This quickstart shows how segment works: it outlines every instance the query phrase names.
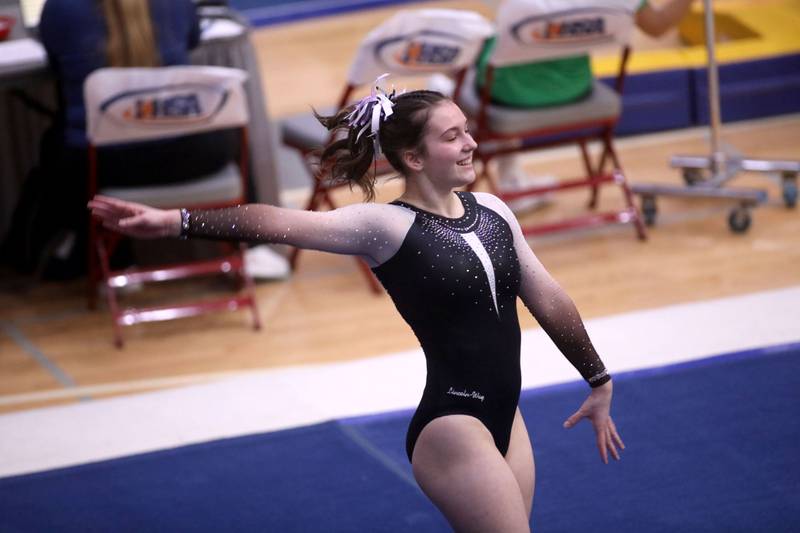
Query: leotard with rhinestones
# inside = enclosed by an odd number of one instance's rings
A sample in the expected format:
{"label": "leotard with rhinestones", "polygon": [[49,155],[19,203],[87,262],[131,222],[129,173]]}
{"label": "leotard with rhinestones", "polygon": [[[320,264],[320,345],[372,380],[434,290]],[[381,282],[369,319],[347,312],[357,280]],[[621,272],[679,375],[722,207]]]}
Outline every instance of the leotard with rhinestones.
{"label": "leotard with rhinestones", "polygon": [[464,207],[463,217],[453,219],[433,214],[402,202],[394,203],[415,211],[416,217],[401,247],[393,257],[373,270],[418,338],[426,357],[427,377],[422,398],[409,426],[406,443],[409,460],[421,430],[432,420],[443,415],[462,414],[474,416],[488,428],[500,453],[506,453],[520,392],[520,331],[516,307],[520,274],[511,231],[505,220],[495,212],[478,204],[471,193],[458,193]]}
{"label": "leotard with rhinestones", "polygon": [[475,417],[489,430],[500,453],[506,455],[520,392],[520,330],[515,300],[519,295],[554,342],[592,387],[602,385],[610,378],[589,339],[574,305],[536,260],[509,209],[492,195],[456,192],[465,212],[460,218],[447,218],[397,200],[388,205],[360,204],[328,212],[308,213],[258,205],[216,210],[191,210],[183,230],[187,236],[267,242],[281,242],[335,252],[359,254],[378,263],[372,269],[417,337],[426,357],[427,375],[423,396],[410,424],[405,449],[411,461],[416,441],[424,427],[437,417],[459,413]]}

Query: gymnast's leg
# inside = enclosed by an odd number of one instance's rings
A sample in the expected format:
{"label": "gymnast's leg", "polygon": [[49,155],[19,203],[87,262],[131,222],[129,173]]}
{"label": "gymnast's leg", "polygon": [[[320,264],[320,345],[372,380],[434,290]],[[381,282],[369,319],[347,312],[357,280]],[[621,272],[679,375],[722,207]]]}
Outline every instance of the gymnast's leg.
{"label": "gymnast's leg", "polygon": [[525,533],[530,532],[527,507],[520,489],[520,485],[509,464],[497,449],[490,433],[478,419],[465,415],[449,415],[437,418],[427,424],[419,436],[412,455],[412,466],[415,477],[421,488],[446,517],[452,527],[458,532],[486,532]]}
{"label": "gymnast's leg", "polygon": [[517,407],[511,433],[509,448],[506,454],[505,459],[516,479],[526,508],[526,515],[530,518],[533,500],[535,483],[535,469],[532,445],[523,419]]}

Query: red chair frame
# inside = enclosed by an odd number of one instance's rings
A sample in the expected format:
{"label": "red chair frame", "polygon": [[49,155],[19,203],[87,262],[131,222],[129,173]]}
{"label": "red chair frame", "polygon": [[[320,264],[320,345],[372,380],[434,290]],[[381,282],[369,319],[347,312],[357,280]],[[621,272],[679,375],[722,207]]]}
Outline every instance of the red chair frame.
{"label": "red chair frame", "polygon": [[[646,240],[645,227],[641,216],[634,203],[632,194],[613,144],[613,131],[620,116],[595,120],[584,121],[554,127],[536,128],[516,134],[505,134],[491,131],[486,110],[492,101],[490,92],[495,68],[490,62],[486,71],[486,81],[480,92],[480,107],[477,118],[476,142],[479,144],[474,156],[481,162],[481,171],[472,188],[481,180],[487,181],[492,192],[505,201],[583,187],[591,187],[591,196],[587,207],[592,210],[597,208],[600,185],[611,183],[619,185],[623,192],[626,208],[618,211],[590,214],[548,224],[523,224],[522,229],[526,237],[582,228],[587,228],[616,223],[632,223],[640,240]],[[575,143],[579,145],[586,174],[584,178],[567,180],[551,186],[533,187],[511,193],[502,192],[490,174],[489,163],[496,156]],[[614,88],[617,93],[622,94],[630,50],[629,46],[624,46],[621,53],[620,64]],[[595,140],[600,141],[604,148],[595,167],[592,162],[586,143]],[[502,148],[502,142],[512,140],[522,140],[522,147]],[[611,171],[606,171],[608,161],[612,163]],[[500,148],[491,148],[492,144],[500,144]]]}
{"label": "red chair frame", "polygon": [[[234,310],[247,307],[251,310],[254,330],[259,330],[261,326],[252,278],[248,275],[244,266],[244,244],[221,243],[229,249],[224,256],[209,260],[177,263],[151,268],[133,268],[115,272],[110,266],[110,257],[123,236],[104,228],[97,219],[90,217],[89,224],[88,268],[88,305],[91,310],[96,308],[99,281],[106,284],[106,300],[113,319],[114,343],[120,349],[123,345],[122,327],[139,323],[189,317],[215,311]],[[143,308],[132,307],[121,309],[115,289],[131,283],[153,282],[231,273],[237,277],[237,295]],[[249,171],[247,144],[247,127],[241,127],[241,149],[238,165],[242,183],[242,195],[232,201],[176,206],[193,209],[233,207],[247,201],[247,178]],[[91,143],[88,148],[89,173],[88,178],[88,195],[91,199],[98,191],[97,183],[98,169],[98,148]]]}

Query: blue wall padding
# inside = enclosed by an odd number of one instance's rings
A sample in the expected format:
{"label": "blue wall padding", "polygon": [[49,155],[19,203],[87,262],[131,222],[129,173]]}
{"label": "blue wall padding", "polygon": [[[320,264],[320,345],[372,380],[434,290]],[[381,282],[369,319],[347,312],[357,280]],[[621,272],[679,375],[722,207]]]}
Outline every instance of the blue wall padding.
{"label": "blue wall padding", "polygon": [[[689,70],[676,70],[651,72],[628,75],[625,81],[623,96],[623,113],[616,129],[617,136],[687,127],[692,124],[691,80]],[[615,78],[602,78],[602,81],[613,87]]]}
{"label": "blue wall padding", "polygon": [[[720,103],[723,122],[751,119],[781,114],[800,112],[800,54],[793,54],[728,64],[719,66],[720,90]],[[708,79],[707,71],[704,67],[693,70],[693,98],[696,104],[696,115],[694,120],[695,124],[709,124]]]}
{"label": "blue wall padding", "polygon": [[230,5],[243,14],[255,28],[304,20],[312,18],[340,14],[409,3],[416,0],[327,0],[322,2],[318,1],[288,0],[229,0]]}

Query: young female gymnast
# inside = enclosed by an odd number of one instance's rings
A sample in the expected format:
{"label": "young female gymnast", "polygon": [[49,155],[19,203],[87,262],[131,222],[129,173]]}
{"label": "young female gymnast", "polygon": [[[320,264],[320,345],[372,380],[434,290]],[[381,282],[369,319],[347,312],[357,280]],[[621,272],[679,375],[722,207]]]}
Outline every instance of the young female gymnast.
{"label": "young female gymnast", "polygon": [[218,210],[161,210],[98,195],[88,206],[107,228],[138,238],[179,236],[278,243],[360,256],[369,264],[420,341],[427,360],[427,380],[422,399],[408,429],[406,448],[416,481],[457,531],[528,532],[534,489],[534,464],[531,443],[517,405],[520,392],[520,331],[515,300],[518,295],[554,342],[592,388],[587,400],[563,425],[570,428],[584,417],[592,422],[601,459],[607,464],[609,452],[616,460],[624,445],[609,414],[612,392],[611,379],[592,345],[575,306],[534,255],[507,206],[491,194],[454,192],[476,179],[471,157],[476,147],[461,109],[436,91],[416,91],[390,96],[376,88],[370,96],[332,117],[318,117],[327,128],[347,133],[322,151],[322,165],[330,165],[333,177],[360,184],[368,200],[373,198],[374,176],[368,175],[375,158],[381,151],[405,180],[405,190],[399,199],[389,204],[361,203],[326,212],[299,211],[258,204]]}

